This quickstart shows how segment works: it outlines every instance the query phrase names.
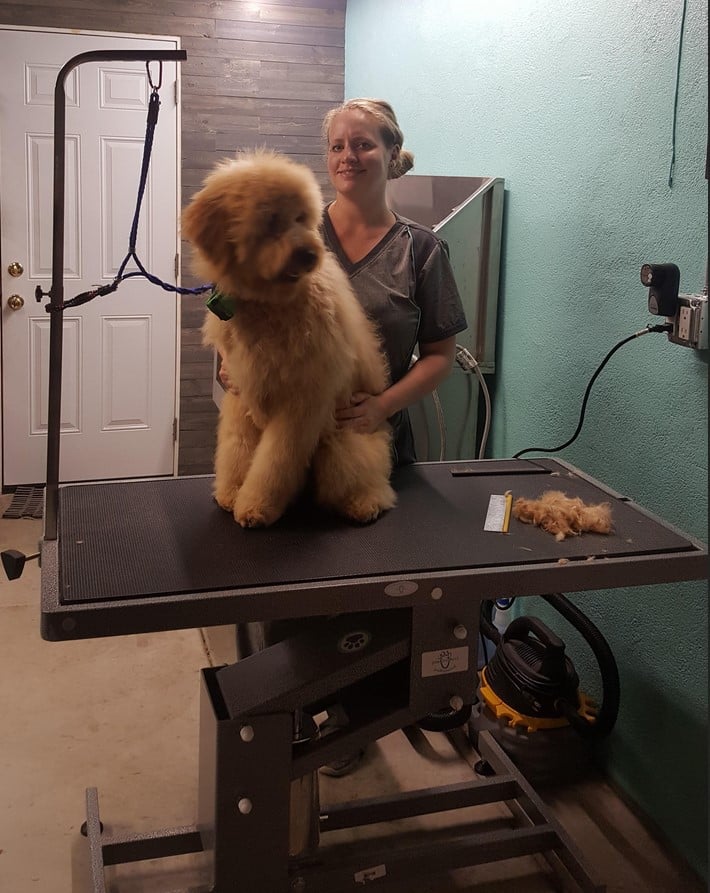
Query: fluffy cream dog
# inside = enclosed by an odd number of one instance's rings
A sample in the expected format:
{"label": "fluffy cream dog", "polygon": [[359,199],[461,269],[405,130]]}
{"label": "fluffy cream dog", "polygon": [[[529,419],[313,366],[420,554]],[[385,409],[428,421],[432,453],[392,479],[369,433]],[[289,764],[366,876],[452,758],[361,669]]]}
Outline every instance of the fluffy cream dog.
{"label": "fluffy cream dog", "polygon": [[276,154],[256,153],[218,164],[183,213],[183,229],[194,250],[194,271],[205,281],[212,281],[233,315],[225,320],[208,311],[203,329],[203,342],[218,348],[237,393],[225,392],[219,420],[215,461],[215,500],[245,528],[274,524],[311,478],[315,501],[358,522],[370,522],[396,503],[389,481],[391,462],[389,427],[368,435],[336,426],[334,415],[337,403],[346,403],[354,392],[380,393],[387,385],[387,369],[374,328],[365,315],[336,259],[326,251],[319,231],[323,199],[312,171]]}

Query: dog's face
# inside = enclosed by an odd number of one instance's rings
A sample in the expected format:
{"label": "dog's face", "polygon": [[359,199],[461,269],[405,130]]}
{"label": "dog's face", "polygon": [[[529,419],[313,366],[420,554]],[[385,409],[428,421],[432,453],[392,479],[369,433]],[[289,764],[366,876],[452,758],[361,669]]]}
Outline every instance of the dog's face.
{"label": "dog's face", "polygon": [[322,198],[316,179],[310,170],[279,155],[260,153],[221,163],[206,179],[203,187],[193,198],[183,214],[183,232],[195,249],[195,272],[217,284],[222,292],[262,300],[281,300],[296,292],[295,287],[320,263],[324,250],[319,228],[322,210]]}

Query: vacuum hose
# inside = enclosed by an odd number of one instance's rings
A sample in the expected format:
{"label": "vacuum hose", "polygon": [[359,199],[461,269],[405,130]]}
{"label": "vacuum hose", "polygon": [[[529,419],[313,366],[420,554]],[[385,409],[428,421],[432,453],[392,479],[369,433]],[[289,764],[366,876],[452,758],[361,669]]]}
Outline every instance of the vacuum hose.
{"label": "vacuum hose", "polygon": [[605,638],[589,618],[563,595],[558,593],[541,596],[551,605],[581,634],[593,651],[601,673],[602,685],[602,701],[595,723],[588,723],[576,712],[576,706],[560,699],[559,707],[575,730],[584,737],[600,739],[607,736],[614,727],[618,715],[620,700],[620,683],[617,665],[613,653]]}
{"label": "vacuum hose", "polygon": [[494,602],[490,600],[482,601],[481,607],[480,622],[480,628],[482,635],[494,643],[496,647],[500,644],[501,636],[499,631],[492,622],[491,615],[493,608]]}

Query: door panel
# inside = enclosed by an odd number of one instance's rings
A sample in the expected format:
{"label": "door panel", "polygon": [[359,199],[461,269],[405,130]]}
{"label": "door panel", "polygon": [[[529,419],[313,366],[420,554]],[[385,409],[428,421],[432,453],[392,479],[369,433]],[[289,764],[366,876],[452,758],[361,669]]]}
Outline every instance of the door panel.
{"label": "door panel", "polygon": [[[176,40],[0,29],[0,55],[3,59],[3,77],[0,81],[0,165],[2,264],[3,485],[8,486],[39,482],[45,478],[48,376],[49,315],[33,298],[36,285],[48,292],[51,283],[53,190],[53,113],[55,80],[61,67],[80,52],[103,49],[177,49]],[[64,312],[60,481],[167,475],[174,472],[173,422],[176,402],[176,351],[179,305],[177,296],[136,277],[120,283],[117,292]],[[140,176],[150,88],[144,63],[97,62],[79,65],[66,80],[64,300],[113,280],[127,251]],[[168,283],[174,281],[174,261],[178,246],[178,117],[175,99],[176,62],[163,63],[160,111],[142,206],[136,249],[145,268]],[[18,260],[24,268],[22,276],[11,278],[7,265]],[[11,309],[7,297],[17,293],[25,302],[19,309]],[[155,80],[158,63],[150,63]]]}

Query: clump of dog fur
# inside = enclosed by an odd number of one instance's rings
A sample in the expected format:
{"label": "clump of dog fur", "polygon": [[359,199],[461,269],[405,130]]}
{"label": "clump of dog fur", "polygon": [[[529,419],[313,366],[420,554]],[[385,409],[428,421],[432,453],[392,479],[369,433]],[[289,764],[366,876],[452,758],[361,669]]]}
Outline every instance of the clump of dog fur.
{"label": "clump of dog fur", "polygon": [[194,248],[194,273],[234,300],[234,317],[225,321],[208,311],[203,328],[203,342],[218,349],[234,389],[225,392],[218,423],[214,493],[216,500],[243,528],[273,525],[309,483],[317,503],[360,523],[371,522],[396,503],[391,483],[391,433],[388,425],[370,434],[336,426],[335,406],[347,403],[354,392],[381,393],[388,384],[388,371],[375,329],[366,316],[337,260],[326,250],[319,230],[323,203],[319,186],[311,170],[275,153],[260,152],[218,164],[183,213],[183,232]]}
{"label": "clump of dog fur", "polygon": [[560,491],[553,490],[544,492],[539,499],[517,498],[513,504],[512,515],[521,522],[535,525],[554,535],[557,541],[561,541],[570,536],[577,536],[584,532],[591,532],[609,534],[612,528],[611,517],[611,507],[609,503],[587,505],[579,497],[569,497]]}

